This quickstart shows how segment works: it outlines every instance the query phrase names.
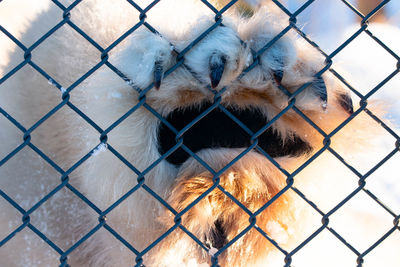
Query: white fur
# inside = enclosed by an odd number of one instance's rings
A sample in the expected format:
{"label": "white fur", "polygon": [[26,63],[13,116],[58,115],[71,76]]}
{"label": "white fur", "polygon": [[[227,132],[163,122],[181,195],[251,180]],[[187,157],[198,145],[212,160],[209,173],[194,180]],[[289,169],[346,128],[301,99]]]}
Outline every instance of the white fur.
{"label": "white fur", "polygon": [[[108,134],[108,147],[99,143],[100,134],[65,106],[32,132],[32,142],[65,171],[86,154],[95,149],[92,156],[69,174],[69,182],[103,211],[137,184],[137,175],[112,154],[108,149],[110,145],[141,172],[160,157],[156,146],[158,119],[142,106]],[[249,51],[243,48],[239,41],[239,37],[255,50],[279,31],[280,22],[271,24],[272,19],[261,12],[249,21],[227,16],[226,27],[218,27],[185,56],[185,63],[199,75],[202,83],[208,83],[207,59],[214,52],[225,54],[228,62],[220,87],[234,83],[227,89],[231,94],[243,86],[254,90],[261,90],[263,79],[271,80],[270,70],[274,68],[272,57],[285,54],[285,82],[294,86],[310,81],[314,70],[305,68],[303,73],[293,72],[298,47],[303,45],[289,33],[261,58],[262,67],[257,67],[239,81],[235,81],[238,75],[249,63]],[[171,52],[171,42],[179,52],[213,23],[214,14],[202,4],[190,0],[162,1],[148,12],[148,22],[158,30],[163,37],[151,33],[142,26],[109,53],[109,61],[124,72],[141,89],[152,83],[153,66],[155,61],[162,59],[166,71],[176,60]],[[137,103],[138,93],[104,65],[72,91],[70,101],[93,120],[104,130]],[[64,26],[32,51],[32,60],[42,68],[57,82],[66,88],[99,62],[101,53],[68,26]],[[31,215],[31,223],[65,251],[98,224],[97,214],[68,190],[64,188]],[[60,91],[29,66],[25,66],[0,86],[0,106],[28,129],[39,119],[62,101]],[[29,148],[25,147],[0,168],[0,188],[27,210],[59,184],[61,175]],[[107,223],[140,252],[165,231],[158,219],[165,209],[147,192],[140,188],[107,215]],[[119,5],[111,1],[84,1],[71,11],[71,20],[104,48],[108,46],[138,21],[139,13],[127,3]],[[339,163],[335,171],[329,171],[335,159],[326,152],[296,177],[296,184],[326,212],[341,200],[337,195],[346,196],[342,189],[348,193],[357,186],[357,178],[351,181],[349,171]],[[70,266],[132,266],[136,257],[102,228],[67,257]],[[0,249],[0,256],[3,266],[57,266],[61,257],[29,229],[25,228]],[[355,264],[355,257],[324,229],[323,233],[293,256],[293,266],[342,266]],[[151,106],[163,115],[173,110],[178,103],[177,97],[182,89],[198,90],[208,97],[212,94],[185,69],[181,67],[163,80],[160,90],[151,89],[146,96]],[[354,239],[363,251],[392,226],[373,212],[355,213],[344,208],[342,215],[334,226],[342,230],[344,235],[351,234],[351,229],[357,232]],[[62,19],[62,13],[55,5],[48,3],[45,11],[14,28],[16,35],[27,47]],[[273,233],[273,237],[287,249],[292,249],[320,226],[320,218],[299,198],[299,219],[303,216],[301,209],[311,219],[302,221],[303,232],[296,242],[287,242],[288,236],[273,222],[266,226]],[[171,164],[163,161],[145,175],[145,184],[162,197],[167,198],[178,172]],[[166,258],[160,260],[167,266],[200,266],[207,264],[187,257],[197,248],[185,238],[171,250]],[[396,266],[399,260],[396,250],[399,239],[398,231],[390,237],[384,250],[372,251],[364,266]],[[0,159],[23,142],[23,134],[4,118],[0,118],[0,140],[6,140],[0,146]],[[1,239],[21,225],[21,215],[6,201],[0,200],[0,221]],[[7,65],[0,70],[3,75],[23,60],[21,49],[16,49],[11,53],[2,56]],[[260,260],[259,266],[283,266],[283,256],[278,252]],[[307,90],[299,98],[298,105],[308,109],[321,111],[315,103],[306,106],[316,98]],[[285,168],[293,167],[295,159],[284,158],[276,160]],[[285,106],[288,98],[276,91],[277,106]],[[349,147],[343,154],[356,159],[360,154],[353,154]],[[265,113],[273,116],[274,112],[265,104]],[[379,234],[373,235],[376,224],[382,227]],[[150,1],[136,1],[144,8]],[[377,151],[370,149],[371,156],[379,152],[379,138]],[[320,66],[317,57],[310,66]],[[325,260],[325,254],[339,256]],[[10,50],[10,44],[0,44]],[[9,12],[19,12],[10,7]],[[156,253],[157,246],[149,252]],[[366,239],[365,232],[372,233]],[[356,135],[353,143],[358,144]],[[235,150],[229,156],[237,155]]]}

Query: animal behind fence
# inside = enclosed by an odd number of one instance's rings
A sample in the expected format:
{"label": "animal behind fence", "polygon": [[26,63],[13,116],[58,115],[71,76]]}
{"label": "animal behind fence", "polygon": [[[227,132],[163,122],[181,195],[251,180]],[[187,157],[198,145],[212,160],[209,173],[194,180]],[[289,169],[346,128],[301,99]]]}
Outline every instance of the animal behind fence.
{"label": "animal behind fence", "polygon": [[[389,199],[389,189],[378,185],[397,185],[400,140],[395,124],[390,121],[385,105],[373,101],[374,96],[399,77],[400,58],[392,48],[373,34],[368,23],[388,1],[383,1],[365,15],[345,0],[340,3],[360,17],[361,23],[346,40],[328,54],[303,31],[296,19],[315,1],[307,1],[291,12],[283,2],[272,0],[255,7],[240,1],[213,2],[189,0],[169,1],[42,1],[37,3],[35,14],[28,7],[5,1],[0,5],[3,57],[0,85],[0,196],[1,259],[4,266],[319,266],[398,266],[400,259],[396,249],[400,244],[398,200]],[[361,35],[366,35],[384,51],[393,64],[384,78],[366,92],[354,87],[336,65],[336,59]],[[32,18],[17,23],[11,14],[21,9]]]}

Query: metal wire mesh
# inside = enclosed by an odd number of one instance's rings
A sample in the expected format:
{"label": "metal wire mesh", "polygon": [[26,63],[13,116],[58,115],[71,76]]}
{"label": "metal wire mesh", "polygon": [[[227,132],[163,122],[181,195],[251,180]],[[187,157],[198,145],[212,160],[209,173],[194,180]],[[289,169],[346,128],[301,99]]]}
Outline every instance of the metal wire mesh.
{"label": "metal wire mesh", "polygon": [[[146,22],[147,11],[157,7],[158,0],[143,8],[131,0],[126,0],[135,9],[140,12],[139,22],[107,47],[103,47],[70,20],[70,12],[82,1],[78,0],[67,6],[56,0],[52,0],[63,12],[61,21],[28,48],[1,25],[0,31],[24,51],[24,60],[0,79],[0,85],[28,64],[63,93],[61,102],[28,129],[0,107],[0,113],[23,133],[23,141],[0,161],[0,167],[4,165],[22,149],[28,147],[54,168],[61,176],[61,183],[27,210],[23,208],[0,188],[0,195],[18,211],[22,219],[21,225],[0,241],[0,248],[8,242],[23,229],[28,228],[38,236],[60,255],[60,266],[68,266],[68,256],[77,248],[100,229],[105,229],[117,239],[136,256],[136,266],[142,266],[144,255],[177,228],[181,229],[206,251],[210,249],[181,223],[182,216],[203,199],[214,189],[218,188],[250,217],[248,226],[244,230],[215,253],[212,257],[212,266],[218,266],[218,256],[251,229],[255,229],[285,255],[285,266],[291,266],[292,256],[296,253],[325,229],[329,231],[358,257],[357,264],[361,266],[366,255],[378,246],[392,233],[400,230],[399,223],[400,215],[396,214],[365,187],[367,178],[394,155],[399,152],[400,137],[377,116],[368,109],[367,100],[400,71],[400,57],[372,33],[368,27],[368,22],[389,0],[383,1],[369,13],[364,15],[346,0],[341,1],[361,19],[360,27],[355,33],[331,53],[327,54],[305,34],[296,22],[298,17],[314,0],[307,1],[293,13],[277,0],[271,1],[287,15],[289,20],[289,25],[258,51],[252,51],[253,63],[243,70],[242,76],[259,64],[259,56],[267,50],[290,30],[294,30],[306,41],[320,52],[325,58],[326,65],[314,76],[319,77],[325,72],[330,72],[346,85],[349,89],[361,99],[359,108],[332,132],[325,132],[301,111],[296,105],[296,96],[312,83],[305,83],[293,93],[289,93],[284,87],[280,86],[282,90],[290,98],[289,105],[257,132],[252,131],[221,104],[221,96],[227,88],[215,91],[208,85],[208,89],[214,94],[214,103],[200,115],[180,131],[176,129],[146,102],[146,94],[153,89],[153,83],[146,88],[131,87],[139,93],[138,103],[107,128],[103,129],[76,106],[69,101],[74,89],[102,66],[106,66],[124,81],[132,85],[132,81],[120,70],[110,63],[108,53],[142,25],[152,32],[159,34],[156,28]],[[176,136],[176,144],[156,161],[141,172],[126,159],[111,145],[107,143],[107,135],[133,113],[141,107],[145,108],[172,130]],[[68,169],[61,168],[51,158],[31,142],[31,134],[50,117],[62,107],[69,107],[99,133],[100,143]],[[213,176],[213,186],[180,212],[173,208],[146,184],[145,176],[158,164],[180,147],[203,165]],[[183,143],[183,134],[214,109],[219,109],[247,132],[251,136],[252,144],[222,169],[217,172],[209,166]],[[101,52],[101,60],[66,89],[60,83],[32,60],[32,52],[51,35],[64,25],[69,26]],[[261,153],[286,175],[287,185],[269,201],[255,212],[252,212],[220,185],[220,175],[234,164],[247,153],[255,149]],[[134,173],[138,176],[136,185],[105,210],[100,209],[69,182],[69,175],[90,158],[99,146],[104,146]],[[30,216],[51,197],[64,188],[67,188],[98,214],[99,223],[79,240],[64,251],[30,222]],[[106,222],[106,216],[122,202],[139,189],[143,189],[174,215],[174,225],[142,251],[138,250]],[[324,137],[324,146],[292,173],[284,169],[258,145],[258,137],[289,110],[293,110]],[[304,241],[291,251],[286,251],[256,224],[256,217],[266,209],[277,199],[288,190],[292,190],[322,216],[322,225]],[[362,33],[366,33],[398,62],[396,69],[366,95],[361,94],[354,88],[336,71],[332,67],[332,59]],[[366,113],[397,140],[394,149],[366,173],[362,174],[343,159],[340,154],[330,146],[331,138],[361,113]],[[326,214],[294,186],[294,177],[324,152],[328,151],[340,161],[359,178],[359,186]],[[329,217],[362,190],[393,217],[393,227],[366,250],[360,252],[329,225]],[[201,1],[215,13],[215,23],[201,34],[182,51],[174,51],[177,55],[177,63],[165,72],[165,77],[181,67],[189,67],[185,65],[185,55],[212,31],[223,23],[223,14],[238,1],[232,1],[219,10],[205,0]]]}

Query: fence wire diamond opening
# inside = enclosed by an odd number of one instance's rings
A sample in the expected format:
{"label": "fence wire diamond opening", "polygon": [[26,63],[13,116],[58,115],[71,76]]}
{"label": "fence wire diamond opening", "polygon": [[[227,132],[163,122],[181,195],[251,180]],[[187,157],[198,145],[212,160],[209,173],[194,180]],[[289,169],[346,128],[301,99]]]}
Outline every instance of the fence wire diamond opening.
{"label": "fence wire diamond opening", "polygon": [[[28,66],[35,72],[35,76],[44,77],[54,89],[61,92],[59,102],[28,127],[28,123],[14,116],[10,111],[0,106],[2,117],[18,129],[17,135],[23,135],[22,140],[11,149],[0,154],[0,169],[4,168],[14,160],[22,150],[30,150],[36,157],[52,166],[54,179],[59,182],[48,192],[42,192],[33,203],[27,205],[18,200],[4,188],[0,188],[0,194],[4,201],[15,210],[20,221],[11,232],[1,233],[0,250],[5,248],[24,231],[30,231],[40,239],[59,256],[59,266],[69,266],[68,257],[99,231],[106,231],[117,240],[118,244],[132,253],[134,260],[129,265],[142,266],[146,264],[143,257],[177,229],[182,231],[201,247],[204,252],[210,254],[212,266],[219,266],[219,257],[249,231],[257,231],[283,255],[282,266],[297,266],[292,257],[306,246],[323,231],[327,231],[354,256],[353,265],[362,266],[365,258],[388,238],[400,231],[399,221],[400,215],[380,200],[380,196],[366,187],[368,178],[388,161],[399,153],[400,137],[380,116],[369,109],[367,101],[400,72],[400,56],[369,30],[369,22],[390,0],[383,1],[367,14],[363,14],[348,1],[344,0],[339,1],[362,21],[359,26],[346,41],[337,46],[332,53],[327,53],[305,33],[297,21],[299,16],[315,1],[306,1],[293,12],[278,0],[272,0],[270,4],[287,15],[287,24],[282,31],[257,51],[250,51],[254,62],[243,70],[238,79],[244,76],[260,63],[259,56],[267,51],[289,31],[294,31],[306,42],[317,50],[325,58],[325,66],[314,75],[318,78],[327,71],[333,75],[359,99],[361,106],[331,132],[325,132],[296,105],[296,97],[310,86],[310,82],[301,85],[295,92],[291,93],[281,85],[279,87],[289,100],[286,107],[259,130],[253,131],[220,102],[227,90],[226,86],[216,91],[211,84],[204,85],[205,89],[213,94],[213,103],[189,123],[181,129],[177,129],[147,101],[146,97],[150,90],[157,90],[158,85],[153,83],[145,88],[140,88],[134,84],[125,72],[112,64],[109,53],[129,36],[143,26],[156,35],[161,35],[156,27],[146,21],[160,1],[154,1],[144,8],[131,0],[126,0],[130,7],[140,13],[139,22],[106,47],[102,46],[73,20],[73,11],[82,1],[78,0],[67,6],[62,1],[52,0],[52,4],[56,5],[60,11],[60,15],[52,28],[37,38],[35,42],[29,45],[24,43],[5,27],[0,25],[1,37],[17,46],[18,51],[23,51],[23,59],[0,78],[0,92],[4,90],[1,86],[18,75],[19,71]],[[146,183],[146,175],[178,149],[183,150],[202,165],[212,174],[212,186],[182,210],[176,210],[165,199]],[[236,157],[220,170],[214,170],[183,142],[183,134],[193,127],[213,110],[217,110],[227,116],[250,136],[250,145]],[[287,184],[273,197],[253,213],[220,184],[220,176],[249,152],[257,150],[284,174]],[[110,136],[125,120],[140,109],[146,109],[174,134],[176,143],[155,161],[142,170],[130,162],[123,153],[108,140]],[[205,198],[212,190],[219,190],[236,205],[241,208],[249,219],[249,224],[236,236],[217,249],[211,247],[199,237],[189,231],[182,222],[182,217],[192,208]],[[320,149],[314,152],[292,172],[286,170],[258,145],[258,137],[267,130],[289,110],[295,113],[322,135],[324,140]],[[127,199],[138,191],[144,191],[174,216],[173,225],[143,249],[137,248],[107,220],[108,215],[116,209]],[[287,191],[292,191],[322,217],[321,224],[304,240],[293,249],[287,250],[257,225],[257,217]],[[80,38],[84,38],[101,55],[95,65],[69,85],[50,75],[35,59],[35,52],[62,27],[68,27]],[[86,109],[74,104],[73,96],[82,92],[79,88],[82,83],[90,78],[92,74],[102,68],[107,68],[118,76],[122,82],[131,86],[138,102],[105,128],[87,113]],[[335,57],[361,34],[365,34],[391,56],[397,63],[392,72],[366,94],[362,94],[345,79],[332,65]],[[81,151],[82,155],[67,168],[53,159],[53,155],[36,145],[32,136],[61,109],[67,109],[94,131],[99,139],[90,151]],[[108,207],[100,207],[71,182],[72,177],[78,168],[85,168],[85,163],[102,151],[109,152],[137,178],[137,184],[129,189]],[[296,175],[304,170],[322,154],[328,152],[339,161],[356,177],[354,183],[357,187],[340,200],[333,208],[325,212],[295,185]],[[394,140],[392,150],[381,158],[366,171],[359,170],[344,159],[331,145],[331,139],[350,123],[357,118],[360,114],[366,114]],[[65,248],[47,236],[46,232],[39,222],[31,220],[37,210],[44,208],[49,200],[63,190],[68,191],[88,206],[98,222]],[[330,217],[359,194],[365,194],[393,219],[393,226],[363,250],[358,249],[330,224]],[[169,43],[176,56],[176,63],[162,74],[164,79],[182,67],[192,73],[194,79],[198,79],[199,84],[204,84],[185,62],[185,56],[215,29],[224,26],[224,14],[239,5],[247,12],[251,13],[243,3],[236,1],[231,1],[218,8],[205,0],[202,3],[215,13],[215,22],[198,36],[184,48],[178,50],[173,42]],[[61,217],[70,215],[60,213]],[[7,176],[0,178],[5,180]],[[1,185],[8,183],[3,181]]]}

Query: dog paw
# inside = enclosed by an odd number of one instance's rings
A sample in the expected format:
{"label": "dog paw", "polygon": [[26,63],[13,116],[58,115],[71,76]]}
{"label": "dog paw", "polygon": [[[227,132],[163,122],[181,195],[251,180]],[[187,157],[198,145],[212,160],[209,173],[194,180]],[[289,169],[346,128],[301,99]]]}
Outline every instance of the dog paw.
{"label": "dog paw", "polygon": [[[184,213],[179,218],[183,227],[197,238],[196,242],[184,231],[176,230],[165,239],[152,257],[163,263],[159,266],[169,266],[170,254],[174,253],[173,261],[187,263],[191,258],[195,258],[199,264],[205,262],[209,264],[218,256],[218,263],[222,266],[246,266],[271,252],[273,249],[271,244],[258,232],[254,229],[246,230],[253,223],[272,238],[281,244],[286,244],[291,237],[292,221],[296,220],[293,210],[289,206],[294,201],[288,192],[281,196],[265,210],[258,212],[267,202],[284,187],[284,179],[281,173],[266,159],[261,155],[255,153],[246,155],[218,177],[218,183],[215,177],[194,159],[190,159],[181,166],[176,183],[167,201],[177,212]],[[219,149],[211,149],[199,151],[199,156],[205,160],[213,169],[219,170],[238,155],[239,150]],[[173,219],[172,215],[169,213],[161,219],[169,228]],[[255,219],[251,219],[247,212],[256,213]],[[241,238],[230,244],[230,242],[240,236],[243,231],[246,232]],[[211,190],[216,182],[219,186]],[[258,166],[264,166],[261,170]],[[196,205],[190,206],[197,201]]]}
{"label": "dog paw", "polygon": [[153,86],[158,90],[161,86],[165,71],[173,64],[174,58],[172,55],[173,49],[168,40],[157,34],[151,32],[145,29],[136,31],[130,36],[129,43],[119,56],[118,67],[123,70],[128,77],[132,81],[132,85],[136,86],[142,89],[153,83]]}
{"label": "dog paw", "polygon": [[214,29],[203,39],[192,48],[185,56],[185,64],[201,83],[202,83],[203,87],[209,85],[214,89],[220,89],[229,84],[239,76],[248,60],[249,60],[249,50],[240,40],[235,29],[227,25],[219,26]]}

